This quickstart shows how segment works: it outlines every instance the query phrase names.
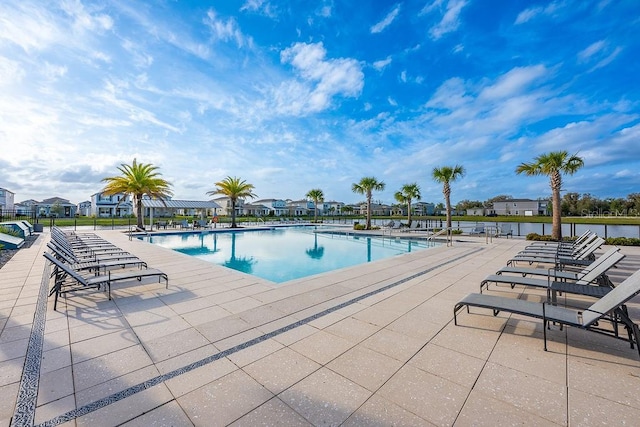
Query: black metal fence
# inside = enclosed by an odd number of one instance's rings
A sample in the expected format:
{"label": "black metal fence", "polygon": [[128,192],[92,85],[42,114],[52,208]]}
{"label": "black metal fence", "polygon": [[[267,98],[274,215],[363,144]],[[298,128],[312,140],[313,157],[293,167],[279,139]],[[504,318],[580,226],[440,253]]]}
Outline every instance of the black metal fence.
{"label": "black metal fence", "polygon": [[7,221],[25,220],[34,223],[38,223],[36,213],[35,211],[10,210],[0,209],[0,222]]}

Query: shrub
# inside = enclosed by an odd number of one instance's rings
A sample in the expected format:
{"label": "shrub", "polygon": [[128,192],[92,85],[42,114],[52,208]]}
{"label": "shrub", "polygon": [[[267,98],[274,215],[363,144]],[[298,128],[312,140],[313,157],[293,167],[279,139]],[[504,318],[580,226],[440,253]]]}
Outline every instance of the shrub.
{"label": "shrub", "polygon": [[354,223],[353,229],[356,230],[365,230],[366,228],[366,226],[364,224]]}
{"label": "shrub", "polygon": [[[536,233],[530,233],[526,235],[526,240],[541,241],[556,241],[549,235],[540,235]],[[575,238],[563,238],[563,241],[571,241],[575,240]]]}
{"label": "shrub", "polygon": [[7,227],[0,226],[0,233],[6,234],[9,235],[20,238],[22,238],[21,234],[17,231]]}
{"label": "shrub", "polygon": [[609,245],[624,246],[640,246],[640,239],[636,238],[617,237],[615,238],[607,238],[605,242],[605,243]]}

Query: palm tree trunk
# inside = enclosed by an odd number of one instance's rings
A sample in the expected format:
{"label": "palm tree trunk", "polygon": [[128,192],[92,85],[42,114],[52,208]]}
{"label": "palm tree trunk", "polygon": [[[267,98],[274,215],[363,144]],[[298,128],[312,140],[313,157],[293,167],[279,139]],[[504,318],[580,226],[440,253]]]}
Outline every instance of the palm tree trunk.
{"label": "palm tree trunk", "polygon": [[451,223],[451,209],[450,198],[449,194],[445,194],[446,212],[446,226],[447,228],[451,228],[452,224]]}
{"label": "palm tree trunk", "polygon": [[408,226],[411,226],[411,202],[409,199],[407,204],[408,208]]}
{"label": "palm tree trunk", "polygon": [[552,239],[559,241],[562,239],[561,220],[561,200],[560,193],[559,189],[554,188],[552,196]]}
{"label": "palm tree trunk", "polygon": [[236,208],[235,210],[236,205],[236,201],[233,199],[231,199],[232,209],[232,223],[231,227],[234,228],[236,228],[237,227],[236,222]]}
{"label": "palm tree trunk", "polygon": [[314,223],[317,223],[317,210],[318,200],[316,199],[314,199]]}
{"label": "palm tree trunk", "polygon": [[137,227],[140,228],[144,228],[143,219],[142,199],[142,195],[135,195],[136,206],[137,218]]}
{"label": "palm tree trunk", "polygon": [[368,194],[367,197],[367,204],[366,229],[369,230],[371,229],[371,194]]}
{"label": "palm tree trunk", "polygon": [[450,187],[448,182],[443,183],[443,193],[445,197],[446,209],[446,223],[447,228],[451,228],[451,211],[450,194],[451,192]]}

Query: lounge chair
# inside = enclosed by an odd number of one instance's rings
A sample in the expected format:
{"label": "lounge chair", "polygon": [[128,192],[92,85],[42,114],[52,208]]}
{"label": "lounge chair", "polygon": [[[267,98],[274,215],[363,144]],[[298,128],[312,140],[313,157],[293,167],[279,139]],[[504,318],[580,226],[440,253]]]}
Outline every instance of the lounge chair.
{"label": "lounge chair", "polygon": [[124,268],[134,266],[140,268],[148,268],[147,263],[136,257],[120,259],[109,259],[109,260],[90,258],[91,259],[80,259],[60,249],[50,242],[47,245],[54,256],[69,265],[75,270],[105,271],[110,268],[115,267]]}
{"label": "lounge chair", "polygon": [[[491,309],[494,316],[502,311],[542,319],[543,323],[543,329],[544,349],[547,350],[547,336],[546,332],[550,322],[576,327],[623,339],[631,344],[632,350],[637,345],[640,334],[638,326],[629,319],[627,310],[624,304],[640,292],[640,269],[586,309],[576,310],[553,305],[546,302],[538,303],[519,299],[482,294],[470,294],[454,305],[454,324],[457,325],[457,312],[466,307],[468,312],[470,306]],[[597,327],[600,320],[612,320],[614,324],[613,330],[608,330]],[[628,333],[628,340],[618,336],[617,322],[623,323]],[[637,351],[640,357],[640,345]]]}
{"label": "lounge chair", "polygon": [[584,239],[590,238],[596,234],[587,229],[583,234],[579,236],[573,241],[559,241],[561,242],[553,241],[538,241],[534,242],[527,246],[527,248],[536,247],[574,247],[577,245],[582,243]]}
{"label": "lounge chair", "polygon": [[529,264],[538,263],[548,263],[558,265],[589,265],[594,259],[593,253],[604,243],[604,239],[598,237],[575,256],[564,256],[561,254],[555,254],[551,253],[547,254],[520,254],[515,256],[507,262],[507,265],[513,265],[517,262],[528,262]]}
{"label": "lounge chair", "polygon": [[519,254],[524,255],[528,255],[539,254],[543,255],[548,254],[558,254],[564,256],[569,256],[576,257],[580,252],[584,250],[592,243],[598,239],[598,235],[592,234],[578,244],[567,246],[529,246],[522,250],[521,250]]}
{"label": "lounge chair", "polygon": [[133,256],[120,248],[114,246],[110,247],[97,247],[75,246],[70,245],[68,241],[63,239],[58,238],[52,235],[52,238],[50,242],[72,254],[80,258],[108,258],[119,259]]}
{"label": "lounge chair", "polygon": [[497,237],[501,237],[504,236],[508,238],[509,236],[513,237],[513,232],[511,226],[511,224],[508,224],[504,223],[506,224],[501,224],[501,225],[496,235]]}
{"label": "lounge chair", "polygon": [[583,275],[586,274],[594,268],[608,257],[619,251],[619,248],[614,247],[601,255],[588,265],[583,267],[582,266],[576,267],[574,272],[570,267],[561,270],[554,267],[548,268],[523,267],[517,266],[506,266],[497,271],[496,274],[502,274],[506,273],[519,274],[524,277],[529,276],[542,276],[546,277],[552,275],[560,279],[577,280]]}
{"label": "lounge chair", "polygon": [[[154,269],[143,269],[113,274],[108,270],[107,274],[88,276],[83,276],[79,271],[74,269],[69,265],[56,258],[52,254],[45,252],[43,256],[54,265],[54,284],[48,295],[50,296],[55,294],[54,307],[54,312],[57,307],[57,302],[60,294],[75,291],[82,289],[93,288],[99,289],[104,285],[107,292],[109,300],[111,300],[110,290],[113,282],[136,279],[140,281],[144,277],[158,277],[159,283],[163,278],[166,282],[166,286],[168,289],[168,276],[160,270]],[[67,279],[73,280],[78,286],[66,283]],[[63,286],[71,286],[67,289],[63,291]]]}
{"label": "lounge chair", "polygon": [[472,235],[477,235],[484,234],[485,232],[485,225],[482,223],[477,223],[473,229],[471,230],[469,234]]}
{"label": "lounge chair", "polygon": [[590,269],[585,273],[576,279],[569,279],[551,273],[545,278],[539,278],[525,277],[507,274],[498,274],[487,276],[480,284],[481,294],[484,286],[488,289],[489,283],[496,283],[508,284],[513,288],[518,285],[542,288],[547,289],[548,297],[551,300],[555,300],[555,296],[557,292],[564,292],[596,297],[601,297],[610,291],[612,286],[607,276],[604,274],[626,256],[620,252],[616,251],[605,257],[600,257],[595,267]]}

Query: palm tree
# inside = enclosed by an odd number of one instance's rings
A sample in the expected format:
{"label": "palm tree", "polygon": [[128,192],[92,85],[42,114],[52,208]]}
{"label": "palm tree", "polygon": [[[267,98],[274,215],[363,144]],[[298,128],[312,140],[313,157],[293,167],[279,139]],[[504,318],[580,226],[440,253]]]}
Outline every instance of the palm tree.
{"label": "palm tree", "polygon": [[437,182],[443,184],[443,195],[445,196],[446,214],[446,227],[451,228],[451,207],[450,196],[451,192],[450,183],[455,181],[455,180],[464,176],[466,172],[463,166],[457,165],[453,167],[449,166],[435,167],[432,172],[432,178]]}
{"label": "palm tree", "polygon": [[385,187],[385,183],[377,180],[375,177],[364,177],[357,183],[352,184],[352,191],[356,193],[366,195],[367,205],[366,228],[367,230],[371,229],[371,207],[372,191],[383,191]]}
{"label": "palm tree", "polygon": [[412,221],[411,216],[412,205],[412,200],[421,200],[420,188],[417,183],[412,183],[403,185],[400,191],[396,192],[394,196],[397,201],[401,204],[406,204],[408,212],[408,226],[410,226]]}
{"label": "palm tree", "polygon": [[134,159],[132,165],[123,164],[117,169],[123,172],[121,176],[108,177],[101,180],[107,183],[102,191],[105,195],[110,196],[120,193],[131,194],[136,208],[137,224],[138,228],[144,228],[143,219],[142,200],[144,195],[160,200],[164,203],[166,198],[171,197],[173,193],[170,189],[171,185],[169,182],[161,178],[161,174],[156,170],[159,168],[150,164],[139,163]]}
{"label": "palm tree", "polygon": [[562,174],[567,174],[571,175],[584,166],[584,160],[576,155],[569,156],[568,151],[556,151],[537,156],[532,163],[522,163],[516,169],[517,174],[525,174],[529,176],[542,175],[548,175],[550,179],[550,185],[552,192],[552,238],[558,241],[562,239],[561,222],[561,201],[560,192],[562,189]]}
{"label": "palm tree", "polygon": [[254,186],[237,177],[232,177],[228,176],[223,180],[215,183],[216,188],[213,190],[206,193],[208,195],[222,194],[230,198],[231,204],[232,228],[237,228],[236,221],[236,203],[239,198],[253,198],[257,197],[253,192]]}
{"label": "palm tree", "polygon": [[324,195],[322,190],[317,188],[311,190],[307,193],[305,197],[312,200],[314,203],[314,223],[318,223],[317,222],[318,203],[321,202],[320,203],[324,201]]}

